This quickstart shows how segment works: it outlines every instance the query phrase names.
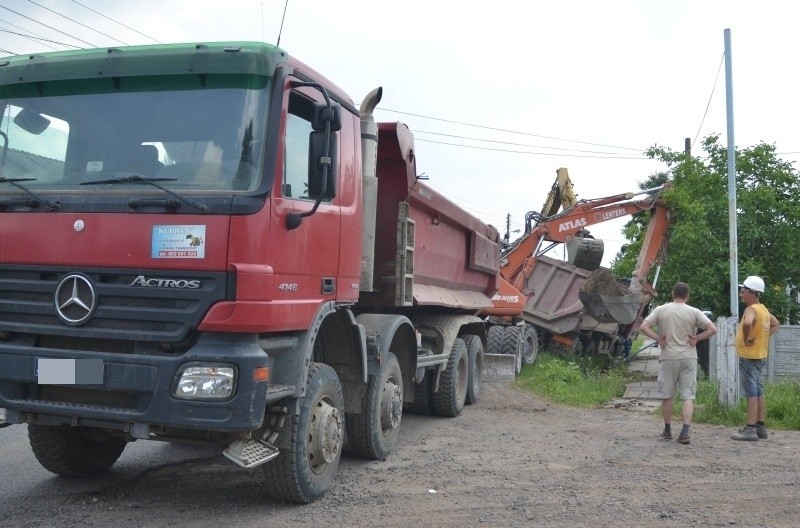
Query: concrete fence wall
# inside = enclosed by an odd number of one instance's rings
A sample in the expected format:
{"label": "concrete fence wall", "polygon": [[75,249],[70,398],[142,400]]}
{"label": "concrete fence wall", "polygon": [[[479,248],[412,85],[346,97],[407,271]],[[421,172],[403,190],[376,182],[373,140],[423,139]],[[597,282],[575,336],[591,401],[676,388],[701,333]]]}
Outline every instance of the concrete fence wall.
{"label": "concrete fence wall", "polygon": [[[709,377],[717,381],[719,389],[719,400],[721,404],[728,406],[736,405],[739,399],[738,361],[735,349],[735,335],[738,322],[734,317],[719,318],[716,323],[718,333],[711,338],[709,345]],[[770,338],[766,377],[767,381],[774,382],[789,380],[800,380],[800,325],[782,325],[776,333]]]}

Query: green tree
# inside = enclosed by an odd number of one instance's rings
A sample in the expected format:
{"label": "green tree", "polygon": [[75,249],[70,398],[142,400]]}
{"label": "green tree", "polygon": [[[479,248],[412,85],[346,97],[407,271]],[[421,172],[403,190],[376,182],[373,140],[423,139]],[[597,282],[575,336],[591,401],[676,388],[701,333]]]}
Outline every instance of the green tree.
{"label": "green tree", "polygon": [[[666,163],[667,171],[652,176],[639,184],[643,190],[669,180],[673,183],[663,196],[671,211],[671,221],[666,263],[659,276],[657,304],[669,301],[671,286],[676,281],[686,281],[692,289],[692,305],[710,309],[717,315],[730,315],[730,267],[727,177],[727,149],[718,143],[718,136],[710,136],[701,145],[706,156],[698,157],[656,146],[648,150],[648,155]],[[800,284],[800,184],[797,171],[787,162],[778,158],[773,145],[761,143],[751,148],[736,151],[737,218],[739,273],[740,280],[751,274],[762,276],[768,286],[762,300],[780,320],[789,319],[791,323],[798,320],[798,306],[785,291]],[[619,252],[611,268],[618,277],[631,277],[648,220],[646,213],[630,219],[622,232],[632,242]],[[651,282],[655,270],[651,270]]]}

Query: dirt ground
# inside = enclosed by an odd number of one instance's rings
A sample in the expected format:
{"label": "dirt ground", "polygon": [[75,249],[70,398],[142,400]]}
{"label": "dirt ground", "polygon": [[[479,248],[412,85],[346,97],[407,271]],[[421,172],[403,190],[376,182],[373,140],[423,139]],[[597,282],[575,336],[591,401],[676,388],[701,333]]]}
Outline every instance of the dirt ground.
{"label": "dirt ground", "polygon": [[320,501],[303,507],[269,502],[261,494],[262,471],[238,469],[217,454],[202,453],[181,463],[152,468],[133,478],[94,491],[42,497],[6,509],[2,525],[9,526],[314,526],[412,526],[435,527],[470,526],[624,526],[639,527],[742,526],[794,527],[800,525],[800,432],[772,431],[769,440],[749,443],[729,440],[731,428],[693,424],[690,446],[656,440],[662,426],[655,415],[632,410],[595,408],[583,410],[550,405],[512,387],[508,382],[487,382],[479,404],[467,407],[458,419],[405,415],[396,452],[385,462],[343,459],[336,484]]}

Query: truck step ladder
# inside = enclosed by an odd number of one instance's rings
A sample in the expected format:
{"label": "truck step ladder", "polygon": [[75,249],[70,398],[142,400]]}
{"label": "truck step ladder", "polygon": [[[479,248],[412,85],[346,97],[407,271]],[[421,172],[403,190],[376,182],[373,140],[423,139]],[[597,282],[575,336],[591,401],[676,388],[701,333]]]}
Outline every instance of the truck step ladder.
{"label": "truck step ladder", "polygon": [[231,443],[223,452],[226,457],[238,465],[245,468],[251,468],[265,463],[273,459],[278,456],[279,450],[274,446],[263,440],[237,440]]}

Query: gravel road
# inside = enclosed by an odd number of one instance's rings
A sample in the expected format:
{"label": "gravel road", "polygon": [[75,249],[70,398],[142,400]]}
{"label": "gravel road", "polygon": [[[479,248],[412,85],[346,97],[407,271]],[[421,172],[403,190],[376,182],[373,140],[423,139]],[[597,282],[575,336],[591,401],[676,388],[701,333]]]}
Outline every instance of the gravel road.
{"label": "gravel road", "polygon": [[[800,525],[800,432],[773,431],[769,440],[750,443],[730,441],[731,428],[694,424],[690,446],[656,440],[661,427],[656,415],[621,409],[579,409],[550,405],[514,388],[507,382],[486,382],[481,400],[453,420],[405,414],[397,451],[385,462],[343,459],[334,488],[322,499],[304,507],[267,501],[261,491],[262,471],[238,469],[219,455],[201,450],[187,454],[184,447],[152,445],[159,453],[158,463],[137,473],[100,478],[94,486],[76,485],[68,479],[43,475],[39,494],[35,488],[0,506],[4,526],[26,527],[73,526],[226,526],[247,527],[280,526],[398,526],[448,527],[457,526],[628,526],[635,527],[742,526],[795,527]],[[163,462],[170,449],[181,455],[176,463]]]}

